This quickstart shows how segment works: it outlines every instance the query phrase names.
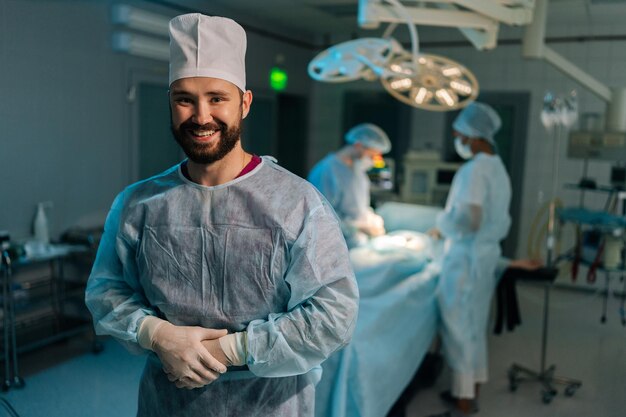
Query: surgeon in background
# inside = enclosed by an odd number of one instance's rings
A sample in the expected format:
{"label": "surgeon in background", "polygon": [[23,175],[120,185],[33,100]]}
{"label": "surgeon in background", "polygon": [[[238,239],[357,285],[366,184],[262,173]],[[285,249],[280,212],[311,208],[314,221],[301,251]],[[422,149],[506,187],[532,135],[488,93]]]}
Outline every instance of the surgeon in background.
{"label": "surgeon in background", "polygon": [[349,249],[366,243],[370,237],[378,236],[385,233],[384,223],[381,217],[374,213],[370,205],[370,182],[367,171],[373,167],[374,159],[383,155],[391,150],[391,143],[385,132],[378,126],[368,123],[364,123],[355,126],[349,130],[345,136],[347,145],[336,152],[328,155],[314,166],[309,175],[308,180],[326,197],[337,214],[341,222],[341,227]]}
{"label": "surgeon in background", "polygon": [[511,192],[510,180],[502,161],[497,154],[494,136],[500,128],[501,122],[495,110],[486,104],[475,102],[465,108],[454,121],[455,149],[461,157],[468,160],[455,175],[444,211],[437,218],[437,228],[431,234],[445,237],[445,245],[438,291],[438,302],[442,318],[441,332],[444,355],[453,373],[451,391],[444,391],[440,397],[453,408],[437,417],[464,416],[478,410],[477,399],[479,384],[487,382],[487,325],[491,299],[496,283],[495,269],[501,254],[500,243],[507,235],[511,222],[509,211]]}

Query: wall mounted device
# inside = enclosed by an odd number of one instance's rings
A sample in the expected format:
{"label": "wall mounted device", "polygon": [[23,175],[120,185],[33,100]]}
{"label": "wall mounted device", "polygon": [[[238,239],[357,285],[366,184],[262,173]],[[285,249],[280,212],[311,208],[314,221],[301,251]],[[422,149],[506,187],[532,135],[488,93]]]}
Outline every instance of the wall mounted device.
{"label": "wall mounted device", "polygon": [[430,205],[444,207],[452,181],[455,174],[462,164],[456,163],[445,162],[440,159],[438,152],[425,152],[411,151],[404,156],[404,181],[401,188],[401,193],[402,201],[413,203]]}

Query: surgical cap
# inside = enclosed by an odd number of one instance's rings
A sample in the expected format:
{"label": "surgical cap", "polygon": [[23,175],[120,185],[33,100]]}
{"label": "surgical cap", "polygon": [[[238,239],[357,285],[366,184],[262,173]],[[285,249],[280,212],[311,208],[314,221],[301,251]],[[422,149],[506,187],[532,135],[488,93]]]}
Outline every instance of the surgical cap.
{"label": "surgical cap", "polygon": [[486,104],[478,102],[472,102],[462,110],[453,123],[453,129],[465,136],[473,138],[481,138],[487,140],[490,144],[495,144],[494,136],[499,130],[501,126],[501,119],[493,108]]}
{"label": "surgical cap", "polygon": [[360,124],[350,129],[345,136],[346,142],[350,144],[361,143],[364,147],[377,150],[384,154],[391,150],[391,143],[385,132],[379,127],[373,124],[367,123]]}
{"label": "surgical cap", "polygon": [[227,18],[203,15],[198,13],[177,16],[169,22],[170,44],[170,60],[169,85],[180,78],[199,77],[209,77],[225,80],[237,86],[241,91],[245,91],[245,71],[246,35],[244,29],[234,21]]}

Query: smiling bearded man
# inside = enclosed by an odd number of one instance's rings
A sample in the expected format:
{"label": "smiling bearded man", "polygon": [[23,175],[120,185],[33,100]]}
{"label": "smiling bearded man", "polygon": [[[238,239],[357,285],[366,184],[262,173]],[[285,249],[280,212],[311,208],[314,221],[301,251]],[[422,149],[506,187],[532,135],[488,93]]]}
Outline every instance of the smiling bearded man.
{"label": "smiling bearded man", "polygon": [[130,350],[148,355],[139,389],[137,417],[211,417],[234,416],[281,417],[313,417],[315,409],[315,386],[321,376],[321,363],[351,340],[358,309],[358,291],[346,244],[333,208],[311,184],[279,166],[273,158],[248,154],[240,144],[241,123],[251,110],[252,92],[245,85],[246,32],[235,22],[227,18],[188,14],[170,20],[170,89],[171,131],[189,158],[159,174],[131,185],[117,196],[109,213],[86,291],[86,303],[92,313],[97,334],[111,335]]}

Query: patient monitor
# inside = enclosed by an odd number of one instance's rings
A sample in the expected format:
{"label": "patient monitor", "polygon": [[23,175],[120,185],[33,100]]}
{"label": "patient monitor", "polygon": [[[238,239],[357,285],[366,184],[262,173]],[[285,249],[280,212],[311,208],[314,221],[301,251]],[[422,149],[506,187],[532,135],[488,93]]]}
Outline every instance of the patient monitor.
{"label": "patient monitor", "polygon": [[404,157],[404,181],[401,188],[402,201],[407,202],[443,207],[445,204],[450,187],[455,174],[461,165],[460,163],[452,163],[442,161],[437,151],[411,151]]}

